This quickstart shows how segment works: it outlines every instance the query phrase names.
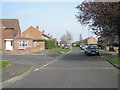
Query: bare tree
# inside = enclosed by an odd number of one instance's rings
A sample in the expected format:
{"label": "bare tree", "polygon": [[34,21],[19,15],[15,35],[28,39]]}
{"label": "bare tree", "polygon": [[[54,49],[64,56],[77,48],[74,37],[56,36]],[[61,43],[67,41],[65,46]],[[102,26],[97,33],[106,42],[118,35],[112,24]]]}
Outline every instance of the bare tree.
{"label": "bare tree", "polygon": [[65,31],[67,32],[63,35],[62,35],[60,39],[60,43],[65,44],[67,44],[67,42],[70,42],[70,44],[73,39],[72,35],[69,31]]}
{"label": "bare tree", "polygon": [[80,32],[79,41],[81,42],[83,39],[81,34]]}
{"label": "bare tree", "polygon": [[73,39],[72,34],[70,32],[66,31],[66,40],[68,41],[72,41]]}

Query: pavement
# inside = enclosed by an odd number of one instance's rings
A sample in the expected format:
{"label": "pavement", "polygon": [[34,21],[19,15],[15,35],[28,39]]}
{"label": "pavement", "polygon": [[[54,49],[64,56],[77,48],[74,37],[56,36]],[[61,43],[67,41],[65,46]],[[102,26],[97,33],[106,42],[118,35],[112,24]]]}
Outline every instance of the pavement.
{"label": "pavement", "polygon": [[0,72],[0,87],[3,87],[10,83],[12,83],[22,78],[23,78],[31,73],[35,70],[36,70],[36,68],[41,66],[57,57],[62,54],[52,54],[47,52],[47,50],[45,51],[40,52],[24,53],[3,53],[1,56],[2,59],[10,61],[11,65],[9,67],[5,68],[2,70],[0,70],[1,74]]}
{"label": "pavement", "polygon": [[71,53],[63,54],[55,54],[37,55],[16,55],[18,56],[10,55],[3,55],[3,58],[8,60],[13,61],[16,63],[30,65],[34,66],[34,70],[27,76],[19,80],[12,83],[10,83],[3,88],[118,88],[118,69],[116,68],[105,60],[103,57],[99,56],[86,56],[83,51],[78,48],[73,48],[73,50]]}
{"label": "pavement", "polygon": [[17,76],[19,76],[23,74],[31,68],[31,66],[29,65],[24,64],[12,63],[12,65],[7,68],[3,69],[2,72],[2,76],[3,74],[2,78],[2,82],[8,80]]}

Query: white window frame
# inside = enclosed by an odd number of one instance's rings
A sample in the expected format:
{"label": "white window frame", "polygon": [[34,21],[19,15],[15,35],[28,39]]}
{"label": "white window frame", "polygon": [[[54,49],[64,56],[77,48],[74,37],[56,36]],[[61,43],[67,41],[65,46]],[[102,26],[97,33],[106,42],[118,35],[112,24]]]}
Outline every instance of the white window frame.
{"label": "white window frame", "polygon": [[19,47],[28,47],[28,41],[24,40],[20,40],[22,41],[19,41]]}

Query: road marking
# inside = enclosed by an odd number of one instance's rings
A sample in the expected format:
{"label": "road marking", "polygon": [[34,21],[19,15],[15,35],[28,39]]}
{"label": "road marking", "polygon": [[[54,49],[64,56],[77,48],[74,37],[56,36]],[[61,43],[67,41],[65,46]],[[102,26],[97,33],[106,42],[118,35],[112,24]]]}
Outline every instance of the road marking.
{"label": "road marking", "polygon": [[54,67],[54,68],[49,67],[49,68],[48,68],[47,67],[43,69],[65,69],[75,70],[79,69],[78,70],[82,69],[81,70],[89,69],[87,70],[98,69],[100,70],[105,69],[105,70],[116,69],[114,68],[108,68],[102,67],[104,68],[98,67],[94,67],[90,68],[92,67],[87,67],[75,68],[58,68]]}
{"label": "road marking", "polygon": [[41,67],[34,70],[35,71],[37,71],[44,68],[45,67],[57,61],[64,56],[68,54],[67,52],[66,54],[62,54],[62,55],[56,57],[53,61],[49,62],[46,64],[45,64]]}
{"label": "road marking", "polygon": [[40,69],[38,68],[33,71],[38,71]]}

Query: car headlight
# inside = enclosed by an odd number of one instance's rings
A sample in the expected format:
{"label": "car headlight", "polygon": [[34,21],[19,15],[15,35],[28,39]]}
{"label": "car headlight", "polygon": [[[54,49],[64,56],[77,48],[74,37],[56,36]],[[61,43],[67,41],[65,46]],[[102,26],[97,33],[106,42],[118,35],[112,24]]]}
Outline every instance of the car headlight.
{"label": "car headlight", "polygon": [[88,51],[86,52],[90,52],[92,51]]}

